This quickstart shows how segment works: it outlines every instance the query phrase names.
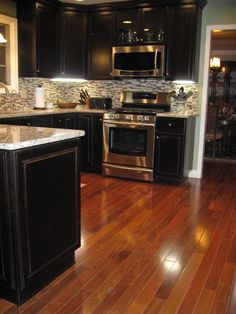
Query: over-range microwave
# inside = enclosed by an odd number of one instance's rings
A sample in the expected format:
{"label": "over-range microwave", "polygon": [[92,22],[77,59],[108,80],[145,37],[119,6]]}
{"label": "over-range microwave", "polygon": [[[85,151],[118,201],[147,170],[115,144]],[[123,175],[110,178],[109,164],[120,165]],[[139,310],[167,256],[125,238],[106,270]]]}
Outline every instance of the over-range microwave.
{"label": "over-range microwave", "polygon": [[148,45],[144,46],[132,46],[112,47],[112,76],[117,77],[163,77],[164,75],[165,45]]}

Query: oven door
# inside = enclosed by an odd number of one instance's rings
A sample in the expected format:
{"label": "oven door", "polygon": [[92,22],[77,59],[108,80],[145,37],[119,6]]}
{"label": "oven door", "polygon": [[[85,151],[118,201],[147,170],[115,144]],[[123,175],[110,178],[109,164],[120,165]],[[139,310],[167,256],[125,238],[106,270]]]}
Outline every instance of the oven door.
{"label": "oven door", "polygon": [[154,152],[154,131],[155,129],[154,124],[150,124],[130,122],[124,122],[109,120],[105,120],[103,124],[103,162],[108,163],[120,165],[124,165],[148,168],[153,168]]}

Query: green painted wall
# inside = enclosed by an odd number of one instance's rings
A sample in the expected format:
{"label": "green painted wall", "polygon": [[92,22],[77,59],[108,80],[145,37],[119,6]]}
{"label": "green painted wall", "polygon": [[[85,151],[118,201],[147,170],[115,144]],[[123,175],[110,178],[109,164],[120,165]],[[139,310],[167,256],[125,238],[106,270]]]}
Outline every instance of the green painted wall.
{"label": "green painted wall", "polygon": [[[0,0],[0,14],[8,15],[9,16],[16,17],[16,2],[11,0]],[[26,0],[21,0],[24,1]]]}
{"label": "green painted wall", "polygon": [[[206,27],[212,25],[219,25],[236,24],[236,0],[207,0],[208,2],[206,6],[204,7],[202,17],[201,39],[200,52],[199,78],[199,111],[201,111],[201,106],[206,105],[200,102],[202,94],[203,68],[205,52]],[[197,156],[198,158],[198,144],[199,138],[200,122],[198,119],[196,129],[195,145],[194,164],[194,169],[197,169],[198,163]]]}

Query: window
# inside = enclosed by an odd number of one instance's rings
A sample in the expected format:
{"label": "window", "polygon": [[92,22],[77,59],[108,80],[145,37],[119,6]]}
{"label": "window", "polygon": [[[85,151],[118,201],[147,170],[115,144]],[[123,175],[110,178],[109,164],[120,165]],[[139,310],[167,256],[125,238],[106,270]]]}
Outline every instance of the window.
{"label": "window", "polygon": [[[4,43],[0,43],[0,82],[6,84],[10,89],[18,90],[18,63],[17,40],[17,21],[15,18],[3,15],[0,14],[0,32],[8,42]],[[0,93],[2,93],[2,89],[0,89]]]}

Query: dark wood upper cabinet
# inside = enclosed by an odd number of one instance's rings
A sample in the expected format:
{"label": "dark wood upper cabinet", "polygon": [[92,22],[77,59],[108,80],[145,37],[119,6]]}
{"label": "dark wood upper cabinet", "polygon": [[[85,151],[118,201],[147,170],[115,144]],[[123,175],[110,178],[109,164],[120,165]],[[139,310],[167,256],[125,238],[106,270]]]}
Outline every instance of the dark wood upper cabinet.
{"label": "dark wood upper cabinet", "polygon": [[148,7],[150,8],[134,9],[130,9],[117,11],[115,17],[115,30],[116,28],[115,37],[115,43],[118,45],[135,45],[155,43],[159,43],[163,42],[165,31],[165,13],[166,11],[164,7]]}
{"label": "dark wood upper cabinet", "polygon": [[140,24],[139,26],[140,18],[140,9],[130,9],[128,10],[121,10],[116,12],[115,15],[115,43],[119,45],[128,45],[137,44],[140,40]]}
{"label": "dark wood upper cabinet", "polygon": [[56,75],[58,71],[57,67],[58,65],[58,18],[57,9],[56,5],[36,3],[36,28],[37,32],[36,37],[36,59],[37,63],[36,68],[37,76],[42,77],[52,77]]}
{"label": "dark wood upper cabinet", "polygon": [[61,8],[60,11],[60,34],[59,57],[60,55],[59,73],[57,73],[61,76],[68,77],[85,77],[85,61],[86,35],[85,37],[86,29],[86,17],[85,13],[76,10],[72,10]]}
{"label": "dark wood upper cabinet", "polygon": [[166,78],[172,80],[192,80],[197,81],[198,67],[198,58],[200,41],[201,13],[201,9],[196,5],[179,5],[177,6],[170,6],[167,10],[167,29],[168,33],[167,38],[167,63]]}
{"label": "dark wood upper cabinet", "polygon": [[106,12],[96,12],[89,14],[89,30],[88,37],[89,45],[88,74],[88,78],[96,80],[99,79],[111,79],[111,55],[113,38],[112,19],[112,11]]}
{"label": "dark wood upper cabinet", "polygon": [[34,0],[24,1],[17,0],[17,7],[18,29],[19,59],[19,77],[52,77],[57,74],[58,56],[58,18],[57,11],[58,3],[55,1],[46,2],[46,1],[38,2]]}

